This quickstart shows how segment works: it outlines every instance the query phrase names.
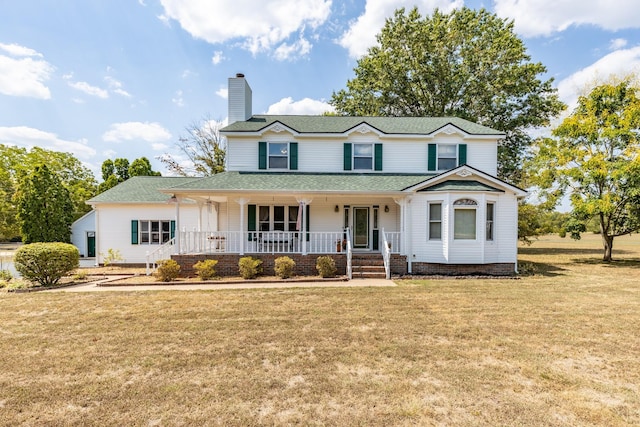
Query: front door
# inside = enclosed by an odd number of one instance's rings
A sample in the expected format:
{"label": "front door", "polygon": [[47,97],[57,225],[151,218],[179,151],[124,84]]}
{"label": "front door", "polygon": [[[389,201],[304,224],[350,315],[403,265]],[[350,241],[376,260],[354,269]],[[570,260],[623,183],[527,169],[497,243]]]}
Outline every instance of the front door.
{"label": "front door", "polygon": [[354,248],[369,248],[369,208],[365,207],[353,207],[354,217]]}
{"label": "front door", "polygon": [[91,258],[96,256],[95,255],[95,232],[88,232],[87,235],[87,257]]}

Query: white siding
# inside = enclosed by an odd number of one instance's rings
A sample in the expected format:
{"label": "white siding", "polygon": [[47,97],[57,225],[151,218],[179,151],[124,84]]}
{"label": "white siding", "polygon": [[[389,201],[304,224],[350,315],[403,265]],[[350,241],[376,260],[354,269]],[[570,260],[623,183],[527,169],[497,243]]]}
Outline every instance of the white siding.
{"label": "white siding", "polygon": [[[97,217],[96,258],[100,264],[103,258],[100,254],[106,254],[109,249],[118,250],[126,263],[144,263],[146,259],[146,252],[155,250],[160,245],[138,244],[131,244],[131,220],[175,220],[175,205],[165,204],[141,204],[139,205],[100,205],[97,209]],[[198,209],[196,205],[185,205],[180,205],[180,222],[177,227],[192,230],[198,226]]]}
{"label": "white siding", "polygon": [[82,217],[77,220],[72,224],[71,233],[71,243],[77,247],[81,257],[88,257],[87,236],[87,232],[96,232],[95,223],[95,211],[90,211]]}
{"label": "white siding", "polygon": [[493,140],[463,139],[458,135],[440,135],[432,139],[409,137],[405,139],[380,138],[374,133],[361,134],[355,132],[347,137],[329,137],[319,138],[306,136],[296,137],[288,132],[268,132],[254,139],[228,137],[227,161],[228,171],[258,171],[258,142],[298,142],[298,171],[307,172],[344,172],[344,143],[383,143],[383,173],[427,173],[428,144],[467,144],[467,164],[492,175],[496,175],[497,141]]}

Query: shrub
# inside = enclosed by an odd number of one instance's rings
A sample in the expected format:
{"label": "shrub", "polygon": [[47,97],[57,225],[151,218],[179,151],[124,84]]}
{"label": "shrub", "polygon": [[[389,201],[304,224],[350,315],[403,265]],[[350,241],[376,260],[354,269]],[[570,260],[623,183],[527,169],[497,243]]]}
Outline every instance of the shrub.
{"label": "shrub", "polygon": [[238,264],[241,277],[245,279],[253,279],[262,272],[262,261],[258,259],[251,257],[244,257],[240,259]]}
{"label": "shrub", "polygon": [[100,254],[103,258],[103,264],[106,268],[107,267],[112,264],[123,261],[124,259],[121,255],[120,251],[116,249],[111,249],[111,248],[107,250],[107,254],[101,253]]}
{"label": "shrub", "polygon": [[85,281],[88,275],[86,271],[77,271],[75,275],[73,277],[74,281]]}
{"label": "shrub", "polygon": [[10,281],[13,277],[10,271],[8,270],[0,270],[0,282],[6,282]]}
{"label": "shrub", "polygon": [[199,261],[192,266],[196,271],[196,273],[200,279],[205,280],[210,280],[216,277],[216,273],[215,268],[218,262],[217,260],[207,259],[208,260]]}
{"label": "shrub", "polygon": [[319,274],[322,278],[335,277],[337,269],[335,263],[334,259],[329,256],[318,256],[316,263],[316,268]]}
{"label": "shrub", "polygon": [[14,257],[15,266],[17,271],[27,280],[38,283],[42,286],[54,286],[64,276],[79,267],[79,253],[76,247],[70,244],[64,243],[33,243],[24,245],[17,250]]}
{"label": "shrub", "polygon": [[158,281],[169,282],[175,280],[178,276],[180,272],[180,266],[175,260],[171,259],[167,259],[165,260],[161,260],[158,262],[158,266],[154,275]]}
{"label": "shrub", "polygon": [[294,260],[287,256],[283,256],[275,259],[275,264],[274,269],[276,276],[281,277],[279,278],[286,279],[292,277],[294,274],[294,270],[296,264]]}

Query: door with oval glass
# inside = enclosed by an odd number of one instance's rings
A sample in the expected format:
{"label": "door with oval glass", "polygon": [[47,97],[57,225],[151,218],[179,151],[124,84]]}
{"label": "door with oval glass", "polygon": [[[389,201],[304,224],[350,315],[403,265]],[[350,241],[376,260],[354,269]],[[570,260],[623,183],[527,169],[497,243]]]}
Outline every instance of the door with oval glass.
{"label": "door with oval glass", "polygon": [[354,240],[353,247],[363,249],[369,249],[369,207],[353,207]]}

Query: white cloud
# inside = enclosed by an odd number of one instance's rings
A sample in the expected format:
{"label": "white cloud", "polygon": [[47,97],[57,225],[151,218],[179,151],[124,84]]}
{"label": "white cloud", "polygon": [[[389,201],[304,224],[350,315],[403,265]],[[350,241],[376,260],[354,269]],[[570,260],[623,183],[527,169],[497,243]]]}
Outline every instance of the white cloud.
{"label": "white cloud", "polygon": [[367,0],[364,13],[351,23],[349,28],[338,41],[339,44],[348,50],[351,57],[358,58],[365,54],[368,48],[376,44],[376,35],[380,32],[384,25],[386,19],[392,17],[396,9],[404,7],[408,12],[416,5],[422,15],[430,14],[436,7],[447,13],[464,5],[464,0]]}
{"label": "white cloud", "polygon": [[123,123],[116,123],[111,125],[111,129],[103,134],[102,139],[106,142],[118,142],[134,140],[141,140],[149,142],[157,142],[169,140],[171,136],[170,132],[163,127],[159,123],[139,122],[127,122]]}
{"label": "white cloud", "polygon": [[54,151],[68,152],[80,158],[88,158],[92,157],[96,154],[96,150],[87,145],[87,140],[83,139],[76,141],[68,141],[59,138],[56,134],[25,126],[19,126],[15,127],[0,127],[0,143],[11,145],[15,145],[30,148],[36,146]]}
{"label": "white cloud", "polygon": [[68,81],[69,86],[86,94],[91,96],[95,96],[100,98],[105,99],[109,97],[108,91],[98,87],[90,85],[89,83],[81,81],[82,82],[74,82]]}
{"label": "white cloud", "polygon": [[629,42],[625,39],[621,38],[615,38],[617,39],[612,39],[610,42],[610,47],[609,45],[610,50],[616,50],[624,48],[628,43]]}
{"label": "white cloud", "polygon": [[116,151],[111,149],[107,149],[102,151],[102,156],[106,158],[113,158],[115,157],[117,153]]}
{"label": "white cloud", "polygon": [[172,101],[176,106],[180,107],[184,107],[185,103],[184,102],[183,96],[183,92],[182,90],[178,90],[175,95],[172,99]]}
{"label": "white cloud", "polygon": [[0,50],[3,50],[9,54],[13,56],[22,57],[43,57],[42,54],[30,48],[25,47],[17,44],[8,44],[0,43]]}
{"label": "white cloud", "polygon": [[226,87],[222,87],[214,93],[224,99],[228,99],[228,88]]}
{"label": "white cloud", "polygon": [[215,51],[213,56],[212,59],[212,64],[214,65],[218,65],[221,61],[225,59],[225,58],[222,51]]}
{"label": "white cloud", "polygon": [[295,101],[290,97],[282,99],[274,104],[270,105],[266,114],[281,115],[317,115],[326,112],[331,112],[335,111],[334,107],[324,101],[314,100],[309,98],[305,98],[299,101]]}
{"label": "white cloud", "polygon": [[55,69],[52,65],[42,59],[42,55],[34,50],[26,47],[15,44],[0,44],[0,50],[7,52],[10,56],[0,54],[0,93],[5,95],[29,97],[41,99],[51,99],[51,93],[45,82],[50,79],[51,75]]}
{"label": "white cloud", "polygon": [[495,11],[500,17],[514,19],[516,31],[525,37],[546,36],[565,30],[571,26],[590,25],[613,31],[625,28],[640,28],[640,8],[638,8],[637,0],[617,0],[613,2],[598,0],[495,0]]}
{"label": "white cloud", "polygon": [[306,39],[302,38],[292,44],[284,43],[277,47],[274,52],[274,57],[278,60],[285,60],[293,58],[299,56],[305,56],[311,51],[312,45]]}
{"label": "white cloud", "polygon": [[214,3],[208,0],[161,0],[165,13],[164,18],[178,21],[183,28],[193,36],[213,44],[221,43],[234,39],[239,39],[243,47],[254,54],[271,51],[297,33],[301,34],[308,28],[315,29],[326,22],[331,10],[332,0],[280,0],[276,2],[257,2],[253,0],[219,0]]}
{"label": "white cloud", "polygon": [[114,93],[115,93],[124,97],[130,98],[132,94],[130,94],[122,88],[122,83],[114,78],[110,76],[106,76],[104,80],[108,83],[110,90]]}
{"label": "white cloud", "polygon": [[586,94],[596,85],[606,82],[612,77],[622,78],[640,73],[640,46],[632,48],[620,50],[610,53],[584,69],[578,71],[558,83],[558,95],[569,107],[567,110],[568,114],[576,107],[578,96]]}
{"label": "white cloud", "polygon": [[154,151],[166,151],[169,147],[167,144],[161,143],[152,143],[151,146]]}

